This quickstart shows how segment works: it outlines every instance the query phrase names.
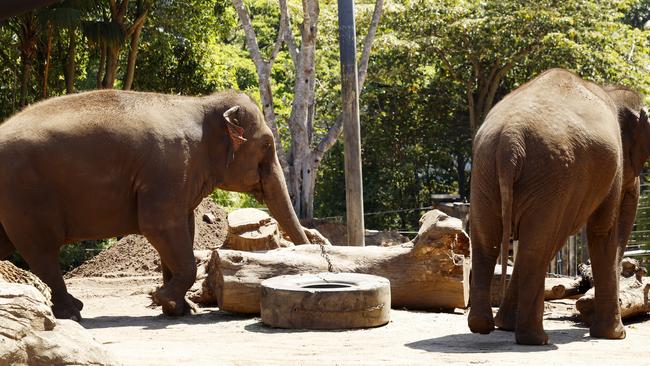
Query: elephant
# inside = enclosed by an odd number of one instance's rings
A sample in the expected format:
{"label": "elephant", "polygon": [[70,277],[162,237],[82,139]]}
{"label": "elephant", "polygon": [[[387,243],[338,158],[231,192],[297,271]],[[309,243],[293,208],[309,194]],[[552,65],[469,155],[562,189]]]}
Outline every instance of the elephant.
{"label": "elephant", "polygon": [[281,166],[276,155],[273,135],[256,103],[244,93],[228,91],[202,97],[181,96],[129,91],[102,90],[52,98],[30,106],[0,124],[0,260],[16,250],[24,258],[31,270],[52,289],[53,314],[58,318],[81,319],[82,303],[68,293],[58,263],[59,250],[62,244],[90,239],[99,239],[137,233],[144,235],[160,255],[164,284],[152,295],[167,316],[178,316],[190,313],[191,306],[183,297],[196,279],[196,266],[193,254],[194,224],[193,209],[217,187],[225,190],[250,193],[263,202],[294,243],[309,243],[292,206]]}
{"label": "elephant", "polygon": [[[593,271],[596,296],[595,316],[589,330],[592,337],[618,339],[625,337],[618,300],[618,276],[620,259],[634,223],[639,195],[639,173],[650,152],[650,127],[640,94],[621,86],[599,86],[563,69],[550,69],[510,93],[494,106],[477,132],[473,142],[473,159],[471,176],[470,219],[472,270],[468,324],[473,333],[489,334],[495,327],[515,333],[516,343],[535,345],[548,344],[548,337],[543,328],[544,280],[548,263],[570,235],[576,233],[586,224],[589,252]],[[520,243],[512,276],[495,319],[490,308],[490,286],[500,247],[502,258],[507,258],[510,235]]]}

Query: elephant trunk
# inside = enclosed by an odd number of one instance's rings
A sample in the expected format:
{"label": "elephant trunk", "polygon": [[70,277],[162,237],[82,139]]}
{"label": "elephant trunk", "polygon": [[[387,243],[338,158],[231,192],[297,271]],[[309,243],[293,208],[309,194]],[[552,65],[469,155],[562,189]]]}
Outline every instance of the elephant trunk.
{"label": "elephant trunk", "polygon": [[261,180],[263,192],[263,199],[267,206],[271,214],[279,224],[283,231],[289,235],[294,244],[305,244],[310,243],[296,215],[288,193],[285,180],[277,158],[275,155],[273,160],[264,173]]}

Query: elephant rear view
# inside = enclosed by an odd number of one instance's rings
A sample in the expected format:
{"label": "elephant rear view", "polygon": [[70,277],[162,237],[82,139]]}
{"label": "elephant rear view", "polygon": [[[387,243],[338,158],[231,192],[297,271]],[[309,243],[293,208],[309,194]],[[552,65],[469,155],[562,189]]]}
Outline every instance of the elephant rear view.
{"label": "elephant rear view", "polygon": [[[467,323],[473,332],[488,334],[497,326],[501,329],[515,331],[516,341],[522,344],[545,344],[549,341],[542,326],[544,279],[548,263],[568,238],[586,224],[596,291],[596,314],[590,329],[591,336],[605,338],[624,338],[625,334],[621,321],[618,299],[618,264],[634,222],[639,194],[639,174],[643,164],[650,154],[650,126],[639,94],[624,87],[603,87],[587,81],[566,70],[551,69],[509,94],[491,110],[474,138],[470,214],[472,246],[472,261],[471,308]],[[513,274],[495,320],[490,308],[490,285],[499,251],[506,259],[511,236],[519,240],[519,248]]]}
{"label": "elephant rear view", "polygon": [[295,243],[308,243],[292,207],[281,168],[276,156],[273,136],[257,106],[247,95],[234,92],[226,92],[200,98],[148,93],[103,90],[53,98],[27,108],[0,125],[0,258],[4,258],[16,249],[25,259],[33,272],[52,288],[53,314],[60,318],[80,318],[82,303],[67,292],[58,264],[58,249],[65,243],[88,239],[99,239],[135,233],[143,234],[160,254],[164,285],[154,295],[167,315],[183,315],[192,307],[183,297],[196,278],[196,268],[192,248],[194,236],[194,208],[217,187],[228,190],[251,193],[266,204],[283,229]]}

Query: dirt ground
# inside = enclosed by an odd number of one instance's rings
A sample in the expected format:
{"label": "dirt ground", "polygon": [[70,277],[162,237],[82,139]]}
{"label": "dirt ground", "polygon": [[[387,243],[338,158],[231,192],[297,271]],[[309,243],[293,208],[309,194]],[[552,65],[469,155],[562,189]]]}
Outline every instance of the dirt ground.
{"label": "dirt ground", "polygon": [[466,315],[459,311],[454,314],[446,314],[392,310],[390,324],[375,329],[340,331],[312,331],[272,329],[262,324],[259,317],[243,317],[222,312],[215,308],[202,308],[198,314],[180,318],[169,318],[162,316],[160,308],[151,308],[147,293],[160,282],[159,276],[101,278],[83,277],[67,279],[70,292],[85,302],[82,325],[125,365],[392,365],[489,364],[501,365],[544,364],[551,365],[648,364],[648,346],[650,342],[650,316],[626,323],[627,339],[618,341],[593,339],[588,336],[588,329],[574,316],[570,299],[547,304],[545,327],[552,343],[547,346],[519,346],[514,343],[514,333],[497,331],[487,336],[471,334],[466,325]]}

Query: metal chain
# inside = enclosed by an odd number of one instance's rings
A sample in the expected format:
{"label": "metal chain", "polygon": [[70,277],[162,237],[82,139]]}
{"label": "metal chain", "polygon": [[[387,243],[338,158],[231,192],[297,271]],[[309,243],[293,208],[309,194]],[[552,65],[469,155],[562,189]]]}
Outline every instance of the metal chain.
{"label": "metal chain", "polygon": [[318,244],[320,247],[321,251],[321,255],[326,261],[328,265],[328,272],[331,272],[334,273],[338,271],[335,271],[330,258],[326,251],[325,250],[325,246],[323,243],[319,242]]}

